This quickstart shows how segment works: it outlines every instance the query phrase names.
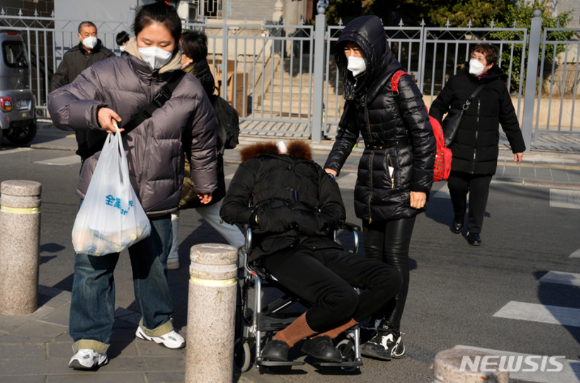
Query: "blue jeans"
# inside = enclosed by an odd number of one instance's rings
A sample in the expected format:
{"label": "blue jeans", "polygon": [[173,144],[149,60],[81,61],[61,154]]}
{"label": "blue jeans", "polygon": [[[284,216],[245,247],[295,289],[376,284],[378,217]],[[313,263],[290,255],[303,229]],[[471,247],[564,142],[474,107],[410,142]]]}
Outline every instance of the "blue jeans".
{"label": "blue jeans", "polygon": [[[69,324],[70,334],[74,341],[73,349],[75,353],[80,349],[88,348],[100,353],[105,353],[109,345],[115,317],[115,286],[113,273],[119,257],[119,253],[102,256],[94,256],[83,254],[75,254],[74,275]],[[172,231],[170,214],[161,217],[150,218],[152,235],[128,248],[133,274],[135,298],[142,316],[140,326],[148,336],[160,336],[173,330],[171,319],[173,311],[173,304],[167,278],[167,259],[171,245]]]}

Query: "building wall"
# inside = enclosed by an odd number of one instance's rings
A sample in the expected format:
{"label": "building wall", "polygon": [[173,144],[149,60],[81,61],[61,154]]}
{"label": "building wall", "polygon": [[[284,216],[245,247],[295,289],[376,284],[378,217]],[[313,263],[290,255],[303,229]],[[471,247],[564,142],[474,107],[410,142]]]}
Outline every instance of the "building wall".
{"label": "building wall", "polygon": [[[274,12],[274,6],[277,0],[262,0],[258,1],[252,0],[231,0],[231,14],[228,19],[243,20],[253,21],[272,20],[272,16]],[[224,13],[227,12],[226,3],[227,0],[222,0]]]}
{"label": "building wall", "polygon": [[567,27],[571,27],[576,28],[580,27],[580,4],[579,0],[558,0],[556,6],[556,12],[560,13],[562,12],[571,11],[572,20],[568,23]]}

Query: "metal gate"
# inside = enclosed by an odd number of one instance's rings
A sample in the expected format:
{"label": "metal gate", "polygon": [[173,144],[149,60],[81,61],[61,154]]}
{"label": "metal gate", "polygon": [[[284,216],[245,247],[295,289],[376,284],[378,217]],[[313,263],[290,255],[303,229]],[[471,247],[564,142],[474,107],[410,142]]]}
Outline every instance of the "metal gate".
{"label": "metal gate", "polygon": [[[315,25],[288,25],[263,21],[232,24],[219,20],[207,20],[203,23],[184,22],[185,29],[202,29],[208,37],[209,52],[208,59],[221,95],[238,110],[244,134],[251,135],[312,138],[315,143],[326,136],[334,136],[344,105],[343,90],[334,59],[334,46],[345,26],[326,26],[325,13],[318,13]],[[455,27],[432,28],[424,26],[386,26],[385,31],[394,55],[402,64],[404,70],[413,75],[424,96],[425,103],[429,106],[451,76],[457,73],[469,59],[470,49],[479,42],[487,42],[497,47],[500,53],[499,66],[508,76],[507,85],[528,146],[580,146],[580,108],[575,105],[580,90],[579,82],[580,41],[568,38],[561,42],[563,34],[580,36],[580,29],[566,28],[542,28],[541,13],[535,11],[530,32],[525,28],[497,28],[492,24],[489,28]],[[21,31],[27,46],[32,68],[30,78],[40,114],[45,114],[51,76],[66,51],[79,42],[76,36],[79,21],[57,20],[49,17],[23,16],[21,12],[17,17],[0,13],[0,27]],[[129,22],[124,20],[96,20],[100,38],[106,46],[119,52],[114,41],[117,32],[129,29]]]}

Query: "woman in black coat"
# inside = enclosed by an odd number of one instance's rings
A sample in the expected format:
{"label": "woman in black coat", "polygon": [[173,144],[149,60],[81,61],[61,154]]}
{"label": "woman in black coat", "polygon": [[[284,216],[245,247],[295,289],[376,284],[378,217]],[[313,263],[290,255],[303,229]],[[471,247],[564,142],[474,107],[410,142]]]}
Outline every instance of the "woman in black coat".
{"label": "woman in black coat", "polygon": [[396,297],[385,303],[374,323],[377,327],[377,335],[362,348],[363,355],[384,359],[403,357],[404,347],[401,340],[400,324],[408,289],[409,280],[408,251],[416,215],[424,210],[427,197],[432,185],[436,143],[421,93],[410,76],[406,74],[400,77],[398,94],[391,90],[391,80],[394,74],[401,70],[401,64],[392,56],[381,21],[375,16],[364,16],[354,20],[347,25],[337,43],[335,56],[338,68],[344,84],[346,104],[335,143],[325,165],[326,172],[336,176],[351,152],[361,133],[365,143],[365,150],[360,160],[355,191],[355,213],[363,221],[365,252],[367,257],[379,260],[400,269],[403,279],[403,287]]}
{"label": "woman in black coat", "polygon": [[[221,215],[226,222],[242,224],[250,223],[253,231],[253,246],[249,259],[258,263],[281,284],[297,296],[312,305],[307,312],[277,334],[265,346],[260,357],[265,360],[286,361],[289,349],[305,337],[313,337],[303,343],[302,351],[318,359],[329,362],[339,362],[343,359],[331,340],[376,311],[381,303],[392,298],[398,291],[401,285],[401,276],[395,268],[374,260],[360,257],[346,252],[332,238],[332,233],[344,223],[345,211],[338,185],[320,166],[311,160],[311,151],[307,144],[294,140],[287,148],[281,143],[260,143],[241,149],[242,163],[237,169],[224,200]],[[364,289],[359,295],[352,286]]]}
{"label": "woman in black coat", "polygon": [[449,189],[454,211],[454,217],[450,229],[457,234],[463,230],[467,195],[469,191],[469,209],[467,229],[468,244],[476,246],[481,244],[480,234],[488,197],[490,181],[496,171],[498,154],[499,128],[500,123],[510,143],[514,156],[514,160],[519,164],[526,148],[513,105],[505,81],[507,77],[496,65],[498,54],[494,47],[487,44],[477,44],[473,50],[465,71],[451,77],[431,107],[430,115],[440,121],[450,108],[461,109],[469,97],[483,84],[482,89],[472,100],[469,108],[463,113],[458,131],[450,148],[453,153],[452,167],[448,182]]}

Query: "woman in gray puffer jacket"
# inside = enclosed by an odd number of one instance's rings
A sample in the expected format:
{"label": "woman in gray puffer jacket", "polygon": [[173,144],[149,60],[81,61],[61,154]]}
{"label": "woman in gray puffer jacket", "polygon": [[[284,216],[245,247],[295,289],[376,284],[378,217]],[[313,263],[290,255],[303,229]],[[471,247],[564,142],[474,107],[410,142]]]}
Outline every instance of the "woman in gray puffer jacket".
{"label": "woman in gray puffer jacket", "polygon": [[405,351],[401,338],[400,323],[404,308],[409,284],[409,263],[408,252],[416,215],[423,211],[432,184],[435,153],[435,140],[421,93],[409,75],[400,76],[397,93],[392,90],[392,79],[402,66],[393,56],[388,44],[383,25],[377,16],[365,16],[354,19],[347,25],[337,43],[335,50],[336,61],[345,89],[345,110],[341,119],[336,140],[325,166],[327,172],[336,176],[351,152],[360,134],[364,138],[365,150],[359,163],[357,180],[354,193],[356,214],[363,222],[365,253],[367,257],[379,260],[397,268],[403,277],[403,285],[398,294],[381,308],[372,322],[377,331],[376,335],[361,348],[364,355],[387,360],[402,357]]}
{"label": "woman in gray puffer jacket", "polygon": [[[216,167],[216,144],[213,108],[199,82],[187,73],[174,90],[172,97],[149,118],[123,136],[123,143],[127,156],[131,183],[151,223],[151,236],[129,247],[137,304],[143,316],[135,336],[173,349],[185,347],[185,341],[173,328],[171,320],[173,305],[166,276],[167,258],[172,238],[170,213],[176,211],[180,200],[184,166],[184,151],[190,156],[191,173],[202,203],[208,203],[217,186]],[[116,132],[113,124],[116,120],[121,128],[129,122],[132,116],[150,104],[160,90],[181,68],[181,57],[178,47],[181,30],[181,22],[174,8],[163,1],[143,6],[137,14],[134,25],[135,37],[127,45],[127,55],[108,59],[88,68],[72,83],[50,94],[48,107],[55,124],[62,129],[87,129],[89,145],[95,146],[106,134]],[[120,254],[111,254],[98,257],[85,254],[76,254],[69,327],[75,353],[68,366],[78,369],[92,369],[108,363],[107,353],[115,317],[113,272]],[[84,162],[76,193],[83,199],[101,153],[97,152]]]}

